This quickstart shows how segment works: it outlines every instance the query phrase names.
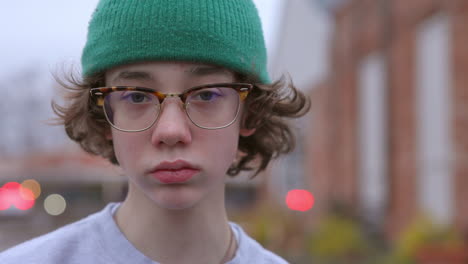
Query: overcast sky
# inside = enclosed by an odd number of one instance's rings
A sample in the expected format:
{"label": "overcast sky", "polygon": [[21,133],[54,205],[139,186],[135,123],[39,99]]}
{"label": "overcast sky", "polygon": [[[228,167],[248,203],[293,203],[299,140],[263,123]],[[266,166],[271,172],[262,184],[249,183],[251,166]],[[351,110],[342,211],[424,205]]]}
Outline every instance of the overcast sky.
{"label": "overcast sky", "polygon": [[[86,31],[88,22],[98,0],[65,1],[61,0],[43,0],[39,1],[21,0],[2,1],[0,12],[0,40],[0,79],[33,65],[44,67],[50,71],[54,71],[64,63],[68,65],[72,64],[79,65],[80,55],[86,39]],[[254,0],[259,10],[263,23],[266,41],[269,49],[273,49],[273,43],[280,18],[281,3],[285,0]]]}

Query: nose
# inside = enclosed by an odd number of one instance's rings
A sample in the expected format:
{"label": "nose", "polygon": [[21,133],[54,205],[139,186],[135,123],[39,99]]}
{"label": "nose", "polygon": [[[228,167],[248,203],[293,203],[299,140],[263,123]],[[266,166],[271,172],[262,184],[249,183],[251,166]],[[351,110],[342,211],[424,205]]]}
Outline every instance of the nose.
{"label": "nose", "polygon": [[184,109],[182,104],[179,98],[175,97],[176,98],[166,98],[161,106],[160,112],[152,134],[152,141],[153,145],[161,145],[174,146],[178,144],[187,144],[191,142],[192,138],[190,127],[190,121],[187,116]]}

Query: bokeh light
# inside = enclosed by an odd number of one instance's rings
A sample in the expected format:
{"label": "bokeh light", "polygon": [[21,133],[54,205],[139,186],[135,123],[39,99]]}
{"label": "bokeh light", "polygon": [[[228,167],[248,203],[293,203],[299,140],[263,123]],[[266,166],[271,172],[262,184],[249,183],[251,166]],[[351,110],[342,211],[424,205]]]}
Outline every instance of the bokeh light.
{"label": "bokeh light", "polygon": [[314,198],[311,192],[304,190],[296,189],[294,190],[289,191],[286,197],[286,203],[288,207],[292,210],[304,212],[309,210],[313,207],[314,203]]}
{"label": "bokeh light", "polygon": [[[20,188],[20,193],[21,195],[25,194],[21,191],[25,188],[30,189],[28,190],[32,191],[34,199],[36,199],[40,196],[41,192],[41,187],[39,183],[35,180],[33,179],[29,179],[22,182],[21,185],[24,188]],[[28,199],[27,195],[23,198]]]}
{"label": "bokeh light", "polygon": [[65,211],[66,207],[66,201],[63,196],[62,196],[58,194],[52,194],[48,196],[47,196],[45,200],[44,201],[44,208],[45,210],[48,214],[56,216],[61,214]]}
{"label": "bokeh light", "polygon": [[0,189],[0,210],[7,210],[13,206],[20,210],[26,210],[30,209],[34,206],[35,202],[34,195],[30,189],[23,187],[19,183],[15,182],[6,182]]}
{"label": "bokeh light", "polygon": [[9,197],[8,198],[9,194],[5,187],[1,187],[0,190],[0,211],[2,210],[6,210],[10,208],[11,207],[11,203]]}

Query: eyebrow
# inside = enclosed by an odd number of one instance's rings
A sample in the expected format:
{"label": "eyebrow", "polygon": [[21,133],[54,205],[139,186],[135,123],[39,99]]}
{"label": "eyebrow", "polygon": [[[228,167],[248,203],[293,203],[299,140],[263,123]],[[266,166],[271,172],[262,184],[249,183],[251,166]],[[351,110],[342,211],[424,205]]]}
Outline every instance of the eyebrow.
{"label": "eyebrow", "polygon": [[147,72],[141,71],[121,71],[113,80],[114,82],[118,80],[129,80],[148,81],[153,81],[154,79],[152,75]]}
{"label": "eyebrow", "polygon": [[233,73],[228,70],[222,67],[218,66],[202,65],[204,66],[196,66],[192,68],[187,72],[189,72],[193,75],[198,76],[217,75],[224,75],[228,77],[233,77]]}

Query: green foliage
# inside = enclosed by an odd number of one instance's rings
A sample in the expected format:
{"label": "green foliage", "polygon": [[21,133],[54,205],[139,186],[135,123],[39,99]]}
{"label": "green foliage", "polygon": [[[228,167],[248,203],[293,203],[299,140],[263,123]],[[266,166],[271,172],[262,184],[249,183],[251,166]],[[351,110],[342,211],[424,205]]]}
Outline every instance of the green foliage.
{"label": "green foliage", "polygon": [[363,255],[370,250],[369,244],[366,240],[358,224],[353,220],[332,215],[326,218],[317,228],[314,234],[312,235],[309,248],[312,255],[322,259],[344,259],[362,256]]}
{"label": "green foliage", "polygon": [[395,257],[402,261],[413,261],[417,253],[422,247],[434,245],[440,248],[461,246],[463,243],[462,237],[457,233],[455,229],[449,226],[443,226],[435,224],[428,217],[418,217],[402,234],[396,242],[395,249]]}

